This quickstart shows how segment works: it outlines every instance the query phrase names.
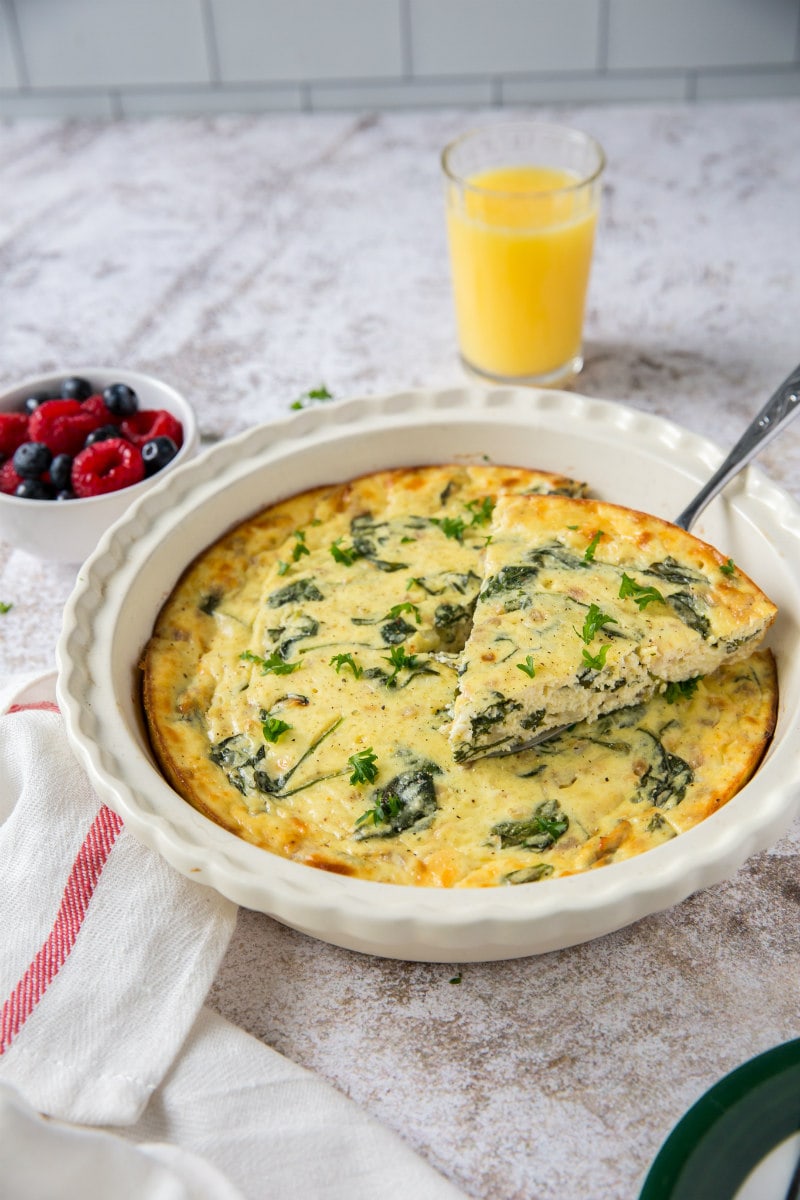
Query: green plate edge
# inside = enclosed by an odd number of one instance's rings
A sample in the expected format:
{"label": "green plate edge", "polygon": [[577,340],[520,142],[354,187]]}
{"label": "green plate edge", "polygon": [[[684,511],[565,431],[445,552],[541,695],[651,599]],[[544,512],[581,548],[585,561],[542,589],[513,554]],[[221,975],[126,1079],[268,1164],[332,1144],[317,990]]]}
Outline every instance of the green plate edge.
{"label": "green plate edge", "polygon": [[662,1146],[646,1178],[638,1200],[731,1200],[747,1176],[771,1150],[800,1129],[800,1038],[765,1052],[732,1071],[701,1097],[683,1117]]}

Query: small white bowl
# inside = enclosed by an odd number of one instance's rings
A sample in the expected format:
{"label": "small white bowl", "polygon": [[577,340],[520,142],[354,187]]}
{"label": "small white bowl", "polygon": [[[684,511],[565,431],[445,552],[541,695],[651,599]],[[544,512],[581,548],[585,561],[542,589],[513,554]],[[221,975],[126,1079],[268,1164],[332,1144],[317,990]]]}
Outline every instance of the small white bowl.
{"label": "small white bowl", "polygon": [[162,381],[138,372],[108,367],[78,366],[29,378],[0,394],[0,412],[23,411],[25,398],[40,393],[56,394],[62,380],[76,376],[87,379],[97,393],[115,382],[125,383],[137,393],[140,409],[163,409],[174,415],[183,425],[184,441],[175,458],[161,471],[135,485],[99,496],[58,502],[27,499],[0,493],[0,540],[39,558],[57,562],[80,563],[96,548],[102,535],[138,498],[153,487],[177,465],[188,460],[197,449],[198,437],[196,417],[188,401],[176,390]]}

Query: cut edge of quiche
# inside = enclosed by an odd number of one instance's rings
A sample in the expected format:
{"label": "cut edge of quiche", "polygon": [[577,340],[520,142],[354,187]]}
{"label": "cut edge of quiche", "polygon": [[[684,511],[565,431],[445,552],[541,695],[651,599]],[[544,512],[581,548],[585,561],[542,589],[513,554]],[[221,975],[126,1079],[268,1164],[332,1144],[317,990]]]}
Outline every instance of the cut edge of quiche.
{"label": "cut edge of quiche", "polygon": [[580,498],[500,495],[495,506],[472,627],[462,653],[450,740],[456,762],[467,762],[488,754],[512,753],[560,728],[638,703],[659,691],[682,686],[754,651],[776,616],[776,607],[748,576],[711,546],[678,527],[653,516],[600,501]]}

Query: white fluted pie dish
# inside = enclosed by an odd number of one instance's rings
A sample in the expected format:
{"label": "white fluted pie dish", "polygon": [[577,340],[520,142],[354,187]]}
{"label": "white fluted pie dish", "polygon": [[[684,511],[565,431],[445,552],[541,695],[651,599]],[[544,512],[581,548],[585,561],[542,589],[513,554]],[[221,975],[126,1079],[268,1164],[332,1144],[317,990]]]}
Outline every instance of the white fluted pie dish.
{"label": "white fluted pie dish", "polygon": [[693,532],[729,554],[780,607],[769,641],[778,662],[781,701],[774,740],[758,772],[740,793],[705,822],[639,857],[574,876],[517,887],[454,890],[402,887],[329,874],[251,846],[203,817],[180,798],[162,778],[148,744],[141,710],[138,663],[159,611],[185,566],[228,528],[281,497],[383,468],[460,461],[491,461],[558,472],[588,481],[595,496],[669,518],[680,512],[724,456],[716,446],[671,423],[609,402],[549,391],[456,388],[437,392],[415,391],[321,406],[246,432],[171,473],[114,526],[85,565],[67,608],[59,650],[58,695],[73,746],[103,800],[122,816],[130,830],[181,871],[234,900],[321,939],[355,950],[398,958],[461,963],[542,953],[597,937],[677,903],[693,892],[730,876],[748,856],[771,845],[788,827],[800,802],[800,765],[795,750],[800,722],[800,635],[795,602],[800,586],[800,509],[785,492],[752,467],[704,512]]}

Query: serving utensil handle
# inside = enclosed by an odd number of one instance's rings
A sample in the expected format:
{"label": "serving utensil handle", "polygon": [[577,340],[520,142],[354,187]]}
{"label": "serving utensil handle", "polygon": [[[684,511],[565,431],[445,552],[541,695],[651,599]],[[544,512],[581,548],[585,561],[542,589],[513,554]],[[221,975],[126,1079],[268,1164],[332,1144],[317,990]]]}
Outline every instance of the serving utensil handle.
{"label": "serving utensil handle", "polygon": [[800,409],[800,363],[777,389],[752,421],[725,460],[700,491],[673,523],[687,531],[708,503],[725,487],[727,483],[794,419]]}

